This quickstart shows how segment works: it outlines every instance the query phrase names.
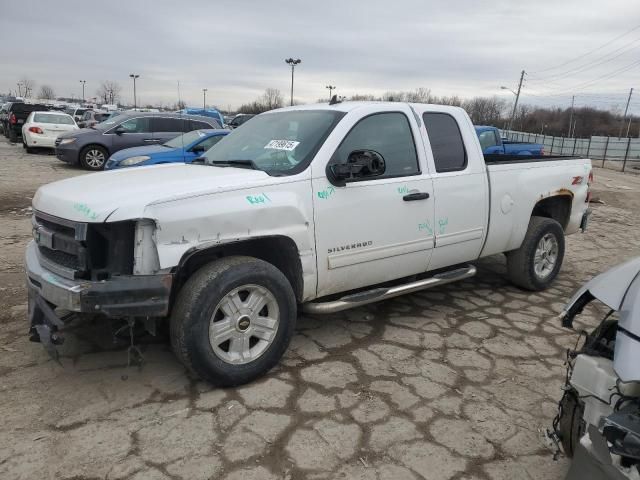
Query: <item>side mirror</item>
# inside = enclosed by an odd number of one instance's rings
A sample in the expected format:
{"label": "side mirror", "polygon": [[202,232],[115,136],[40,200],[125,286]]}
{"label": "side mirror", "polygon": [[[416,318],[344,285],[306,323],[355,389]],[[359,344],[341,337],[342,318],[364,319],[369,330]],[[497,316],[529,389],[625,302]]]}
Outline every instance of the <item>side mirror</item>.
{"label": "side mirror", "polygon": [[354,150],[348,155],[346,163],[332,162],[328,164],[326,172],[328,178],[335,186],[343,186],[348,182],[354,181],[358,179],[379,176],[384,174],[386,170],[385,160],[381,154],[373,150],[363,150]]}
{"label": "side mirror", "polygon": [[119,126],[115,128],[114,133],[118,135],[122,135],[122,134],[126,133],[126,129],[121,126]]}

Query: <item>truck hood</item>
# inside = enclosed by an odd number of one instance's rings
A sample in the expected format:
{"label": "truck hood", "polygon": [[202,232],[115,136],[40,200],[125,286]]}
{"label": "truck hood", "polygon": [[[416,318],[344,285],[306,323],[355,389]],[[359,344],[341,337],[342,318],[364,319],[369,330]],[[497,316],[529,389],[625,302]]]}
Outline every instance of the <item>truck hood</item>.
{"label": "truck hood", "polygon": [[143,218],[146,207],[151,204],[263,185],[274,179],[262,171],[228,167],[218,167],[203,165],[165,164],[161,165],[109,171],[84,175],[56,182],[40,187],[33,198],[33,209],[68,220],[83,222],[99,222]]}

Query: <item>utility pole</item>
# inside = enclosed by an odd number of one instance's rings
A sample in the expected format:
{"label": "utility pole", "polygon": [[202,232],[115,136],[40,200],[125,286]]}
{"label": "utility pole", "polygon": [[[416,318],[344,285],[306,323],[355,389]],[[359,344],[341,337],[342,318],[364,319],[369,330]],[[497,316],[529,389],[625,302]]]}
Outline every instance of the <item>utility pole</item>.
{"label": "utility pole", "polygon": [[515,117],[516,112],[520,94],[525,73],[525,70],[522,70],[517,91],[513,109],[512,112],[509,123],[509,128],[507,129],[511,130],[512,128],[513,121]]}
{"label": "utility pole", "polygon": [[633,91],[633,88],[631,88],[629,94],[624,113],[621,125],[618,139],[619,138],[621,137],[622,132],[626,118],[629,106]]}
{"label": "utility pole", "polygon": [[203,109],[206,110],[206,92],[209,90],[206,88],[204,88],[202,89],[203,93]]}
{"label": "utility pole", "polygon": [[80,83],[82,83],[82,97],[83,105],[85,102],[85,88],[86,80],[80,80]]}
{"label": "utility pole", "polygon": [[295,66],[301,63],[301,59],[297,59],[289,58],[284,60],[286,61],[285,62],[291,66],[291,96],[290,105],[293,106],[293,99],[294,77],[294,70]]}
{"label": "utility pole", "polygon": [[574,106],[575,96],[572,96],[571,107],[569,123],[569,131],[568,136],[571,137],[571,133],[573,120],[574,110]]}
{"label": "utility pole", "polygon": [[336,86],[328,85],[326,87],[329,91],[329,101],[331,100],[332,96],[332,91],[336,89]]}

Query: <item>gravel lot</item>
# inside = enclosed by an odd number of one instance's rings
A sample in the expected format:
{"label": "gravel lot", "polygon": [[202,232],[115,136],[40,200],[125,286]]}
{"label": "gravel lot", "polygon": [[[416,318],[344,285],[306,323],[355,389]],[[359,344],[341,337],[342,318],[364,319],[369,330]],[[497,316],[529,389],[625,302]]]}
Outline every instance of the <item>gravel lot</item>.
{"label": "gravel lot", "polygon": [[[62,164],[50,154],[27,155],[19,145],[11,145],[2,138],[0,148],[0,380],[3,433],[0,437],[0,479],[167,479],[396,479],[562,479],[569,465],[565,459],[554,462],[542,434],[554,417],[562,383],[564,349],[574,344],[577,336],[560,328],[555,317],[574,290],[593,275],[640,252],[640,177],[596,169],[595,196],[605,202],[596,205],[588,233],[569,237],[564,267],[554,287],[537,295],[518,290],[503,280],[504,258],[500,256],[478,262],[479,275],[468,281],[331,316],[299,318],[297,334],[282,364],[265,378],[242,388],[220,390],[188,378],[163,338],[142,341],[145,364],[127,368],[126,345],[113,341],[110,326],[100,321],[94,326],[71,324],[63,350],[62,367],[51,361],[39,344],[28,343],[22,255],[30,234],[30,200],[39,184],[86,173]],[[594,325],[601,313],[591,306],[579,323]]]}

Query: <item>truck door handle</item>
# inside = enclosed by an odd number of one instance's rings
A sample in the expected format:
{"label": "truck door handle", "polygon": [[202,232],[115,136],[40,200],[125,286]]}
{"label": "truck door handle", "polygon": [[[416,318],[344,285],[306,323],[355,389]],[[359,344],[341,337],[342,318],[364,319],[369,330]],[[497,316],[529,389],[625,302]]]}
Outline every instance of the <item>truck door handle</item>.
{"label": "truck door handle", "polygon": [[429,198],[430,197],[429,193],[423,192],[417,192],[415,193],[411,193],[403,196],[403,200],[406,201],[411,201],[424,200]]}

